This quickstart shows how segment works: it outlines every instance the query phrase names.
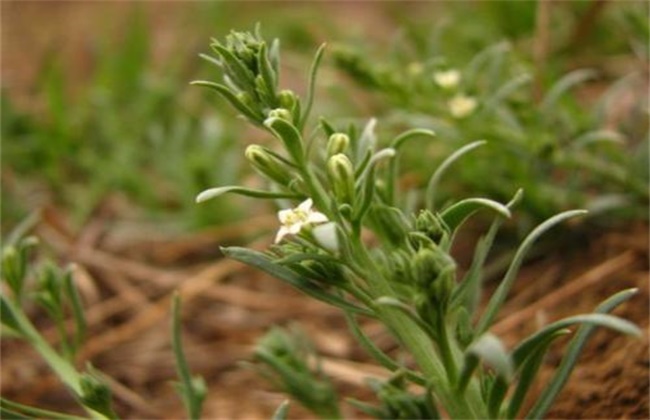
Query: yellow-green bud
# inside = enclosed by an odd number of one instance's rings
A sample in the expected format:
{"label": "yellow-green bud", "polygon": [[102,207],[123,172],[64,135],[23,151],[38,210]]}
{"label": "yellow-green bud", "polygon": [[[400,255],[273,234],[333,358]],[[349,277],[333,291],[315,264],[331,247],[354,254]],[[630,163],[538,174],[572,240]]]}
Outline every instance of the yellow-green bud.
{"label": "yellow-green bud", "polygon": [[263,175],[276,182],[282,185],[288,185],[292,179],[292,177],[288,167],[282,162],[271,154],[267,149],[259,145],[255,144],[248,146],[245,152],[245,156],[255,169]]}
{"label": "yellow-green bud", "polygon": [[327,156],[330,157],[340,153],[344,153],[349,146],[350,140],[349,136],[343,133],[333,133],[329,138],[327,146]]}
{"label": "yellow-green bud", "polygon": [[452,258],[444,251],[436,247],[432,248],[425,248],[418,251],[414,257],[412,263],[412,274],[421,291],[432,301],[436,302],[441,305],[445,305],[453,289],[454,279],[454,274],[456,265]]}
{"label": "yellow-green bud", "polygon": [[268,118],[277,118],[292,122],[292,115],[290,111],[284,108],[278,108],[271,110],[268,114]]}
{"label": "yellow-green bud", "polygon": [[252,110],[258,109],[257,108],[257,106],[251,95],[246,92],[240,92],[236,94],[237,99],[247,107]]}
{"label": "yellow-green bud", "polygon": [[328,161],[327,164],[328,173],[330,177],[335,195],[340,202],[341,203],[345,203],[352,204],[354,199],[354,169],[351,162],[347,156],[341,153],[333,155]]}
{"label": "yellow-green bud", "polygon": [[294,92],[288,89],[286,89],[279,92],[278,96],[278,100],[281,107],[287,110],[291,110],[294,106],[298,100],[298,99]]}

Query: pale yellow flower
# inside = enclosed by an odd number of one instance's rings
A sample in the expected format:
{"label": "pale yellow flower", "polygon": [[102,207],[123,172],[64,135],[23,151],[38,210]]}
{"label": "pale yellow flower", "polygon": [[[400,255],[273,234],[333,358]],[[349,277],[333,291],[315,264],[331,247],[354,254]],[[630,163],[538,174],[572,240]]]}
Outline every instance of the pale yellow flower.
{"label": "pale yellow flower", "polygon": [[461,78],[461,75],[459,71],[454,69],[452,69],[445,71],[441,71],[434,73],[433,78],[437,85],[444,89],[452,89],[458,86]]}
{"label": "pale yellow flower", "polygon": [[478,104],[477,100],[475,98],[461,94],[458,94],[451,99],[448,103],[449,111],[451,115],[455,118],[463,118],[473,113],[476,108]]}
{"label": "pale yellow flower", "polygon": [[298,233],[306,226],[313,224],[326,223],[328,220],[327,216],[319,212],[312,210],[313,204],[312,199],[307,199],[295,208],[293,209],[286,209],[278,211],[278,217],[281,223],[281,227],[278,231],[275,239],[275,243],[279,242],[287,235],[294,235]]}

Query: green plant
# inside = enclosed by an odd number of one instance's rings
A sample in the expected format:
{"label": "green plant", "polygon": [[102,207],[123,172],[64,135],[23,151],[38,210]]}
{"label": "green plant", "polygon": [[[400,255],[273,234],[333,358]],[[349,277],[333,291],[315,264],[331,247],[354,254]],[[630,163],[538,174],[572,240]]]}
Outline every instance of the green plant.
{"label": "green plant", "polygon": [[[459,58],[458,52],[467,49],[458,38],[463,31],[462,18],[450,23],[423,34],[413,30],[401,35],[398,49],[377,51],[340,45],[333,53],[337,66],[363,87],[382,96],[373,110],[398,127],[415,124],[435,130],[441,140],[431,152],[438,160],[475,138],[489,139],[491,145],[480,152],[483,158],[459,168],[452,184],[460,185],[455,189],[472,190],[504,201],[510,196],[509,185],[518,185],[526,191],[526,199],[521,205],[528,224],[537,223],[560,211],[577,207],[589,208],[592,218],[605,213],[606,218],[646,218],[648,201],[647,140],[647,117],[642,115],[647,102],[642,95],[629,94],[643,86],[640,68],[613,82],[607,90],[601,87],[609,76],[604,70],[582,69],[564,72],[560,54],[545,56],[543,69],[525,54],[529,45],[518,38],[503,42],[507,33],[483,34],[482,43],[494,42],[469,58]],[[638,21],[643,8],[626,5],[618,18],[608,20],[621,29],[636,51],[647,28]],[[426,176],[432,156],[419,153],[410,156],[411,169],[421,178]],[[492,9],[499,12],[509,9],[534,11],[535,3],[512,5],[488,3],[477,9]],[[594,98],[579,100],[572,93],[589,83],[602,93]],[[629,106],[629,117],[614,114],[626,95],[637,102]],[[627,39],[617,39],[617,53]]]}
{"label": "green plant", "polygon": [[[85,368],[78,368],[78,350],[82,348],[86,332],[86,321],[81,297],[73,279],[74,264],[63,269],[48,261],[39,265],[33,261],[33,253],[38,242],[35,237],[22,238],[36,218],[32,217],[25,220],[2,245],[2,291],[0,295],[0,313],[3,339],[17,339],[26,341],[46,363],[70,392],[90,419],[119,419],[113,408],[112,391],[103,374],[86,361]],[[200,418],[201,407],[205,392],[205,386],[202,379],[191,377],[180,339],[180,301],[176,296],[173,303],[172,345],[180,381],[176,387],[186,405],[188,417],[192,419]],[[36,419],[40,418],[57,419],[81,419],[79,416],[23,404],[0,396],[0,417],[7,418]],[[32,319],[39,315],[33,311],[35,306],[45,314],[48,321],[56,325],[59,346],[52,345],[41,333]]]}
{"label": "green plant", "polygon": [[110,197],[125,196],[136,208],[146,210],[146,219],[169,222],[171,214],[183,213],[183,222],[193,228],[232,220],[236,205],[207,206],[202,208],[190,204],[194,192],[207,182],[234,182],[240,174],[240,160],[234,152],[234,135],[228,118],[205,117],[206,102],[192,95],[178,95],[190,74],[196,71],[173,55],[160,64],[154,63],[152,38],[144,14],[134,11],[129,16],[129,23],[120,43],[112,46],[107,37],[90,39],[93,53],[89,59],[93,66],[87,78],[68,74],[71,66],[58,55],[46,56],[35,88],[42,105],[42,112],[19,106],[3,91],[2,98],[3,173],[14,175],[3,179],[3,227],[7,230],[42,202],[33,203],[34,189],[47,190],[56,204],[66,208],[72,221],[81,225],[93,211]]}
{"label": "green plant", "polygon": [[[516,418],[547,349],[556,339],[570,332],[569,325],[581,325],[554,377],[527,415],[536,419],[544,416],[576,363],[576,356],[595,326],[605,326],[629,334],[639,334],[638,327],[607,313],[636,292],[632,289],[618,293],[599,306],[593,314],[574,316],[550,324],[519,343],[511,352],[489,330],[507,296],[527,252],[542,234],[565,220],[585,213],[579,210],[567,211],[551,217],[531,231],[517,250],[502,281],[481,312],[478,305],[483,267],[500,225],[523,198],[520,190],[506,205],[486,198],[467,198],[440,208],[437,201],[443,175],[453,162],[485,142],[473,142],[459,149],[438,167],[417,200],[410,200],[397,188],[399,156],[408,142],[417,137],[434,138],[433,131],[417,129],[398,134],[386,148],[379,148],[373,119],[364,127],[337,127],[322,117],[316,129],[307,131],[317,71],[325,47],[318,48],[311,68],[307,95],[304,101],[293,92],[279,89],[279,42],[266,43],[257,29],[255,33],[233,32],[223,41],[213,40],[211,46],[215,56],[203,57],[223,71],[223,82],[199,81],[193,83],[216,91],[250,122],[277,139],[277,149],[250,145],[245,154],[252,166],[268,181],[268,190],[226,185],[206,190],[197,196],[199,203],[230,192],[254,198],[277,200],[285,209],[278,212],[280,227],[274,243],[265,253],[240,247],[222,248],[225,255],[257,268],[317,299],[342,309],[357,340],[375,360],[395,374],[389,382],[375,387],[383,406],[374,408],[355,403],[373,415],[406,418],[419,414],[434,417],[443,411],[453,418]],[[458,231],[469,217],[479,210],[489,210],[496,218],[476,247],[473,263],[468,273],[459,280],[455,262],[449,253]],[[358,317],[370,317],[382,322],[416,363],[412,368],[382,352],[360,328]],[[287,354],[293,348],[282,339],[281,360],[300,372],[277,368],[278,358],[265,358],[284,384],[294,383],[297,376],[309,377],[309,365],[287,361],[301,356]],[[283,389],[318,414],[336,415],[336,411],[314,409],[315,396],[308,398],[303,394],[310,389],[284,385]],[[411,395],[406,383],[421,387],[423,395]],[[277,417],[286,415],[285,404],[278,410]],[[410,202],[425,203],[415,210]],[[278,349],[276,336],[271,347]]]}

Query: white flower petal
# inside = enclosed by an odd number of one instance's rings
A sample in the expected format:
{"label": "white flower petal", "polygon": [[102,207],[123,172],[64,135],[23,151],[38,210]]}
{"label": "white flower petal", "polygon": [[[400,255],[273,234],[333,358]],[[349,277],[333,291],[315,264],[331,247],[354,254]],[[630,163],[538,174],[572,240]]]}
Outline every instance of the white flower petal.
{"label": "white flower petal", "polygon": [[278,218],[283,225],[288,223],[294,213],[294,209],[283,209],[285,210],[280,210],[278,213]]}
{"label": "white flower petal", "polygon": [[329,221],[329,220],[325,214],[318,212],[309,212],[307,219],[307,223],[324,223]]}
{"label": "white flower petal", "polygon": [[274,242],[277,243],[278,243],[289,233],[288,229],[284,226],[282,226],[278,231]]}
{"label": "white flower petal", "polygon": [[295,223],[285,227],[289,234],[295,234],[299,233],[302,228],[304,224],[302,223]]}
{"label": "white flower petal", "polygon": [[302,211],[306,213],[310,212],[313,205],[313,200],[310,198],[308,198],[308,199],[304,201],[299,205],[298,204],[297,210]]}

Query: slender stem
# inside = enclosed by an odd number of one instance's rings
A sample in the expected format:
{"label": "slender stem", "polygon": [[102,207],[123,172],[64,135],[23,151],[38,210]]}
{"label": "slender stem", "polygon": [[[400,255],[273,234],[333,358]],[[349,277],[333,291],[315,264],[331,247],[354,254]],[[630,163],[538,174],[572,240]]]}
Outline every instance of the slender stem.
{"label": "slender stem", "polygon": [[450,339],[448,330],[444,322],[444,314],[440,313],[443,311],[439,311],[438,318],[439,322],[437,322],[438,326],[437,330],[438,345],[441,357],[451,385],[455,386],[458,380],[458,370],[456,361],[454,358],[450,345]]}
{"label": "slender stem", "polygon": [[[460,396],[453,392],[453,386],[448,379],[444,365],[434,348],[429,337],[416,325],[414,321],[397,308],[386,306],[378,305],[376,311],[383,322],[409,351],[422,371],[425,377],[432,385],[449,415],[454,418],[472,419],[473,418],[486,418],[486,410],[479,394],[474,392]],[[353,246],[354,254],[360,259],[360,264],[368,270],[367,278],[372,279],[370,290],[376,298],[383,296],[396,296],[388,281],[376,267],[359,237],[355,236],[351,240]],[[478,386],[473,386],[474,391],[478,391]],[[469,394],[470,398],[466,398]]]}
{"label": "slender stem", "polygon": [[[83,393],[81,386],[81,376],[76,370],[72,364],[60,356],[40,334],[18,306],[7,298],[6,302],[13,317],[19,325],[20,330],[24,336],[45,361],[47,364],[68,387],[73,391],[76,396],[81,397]],[[96,411],[84,406],[87,412],[95,419],[107,419],[108,417]]]}

